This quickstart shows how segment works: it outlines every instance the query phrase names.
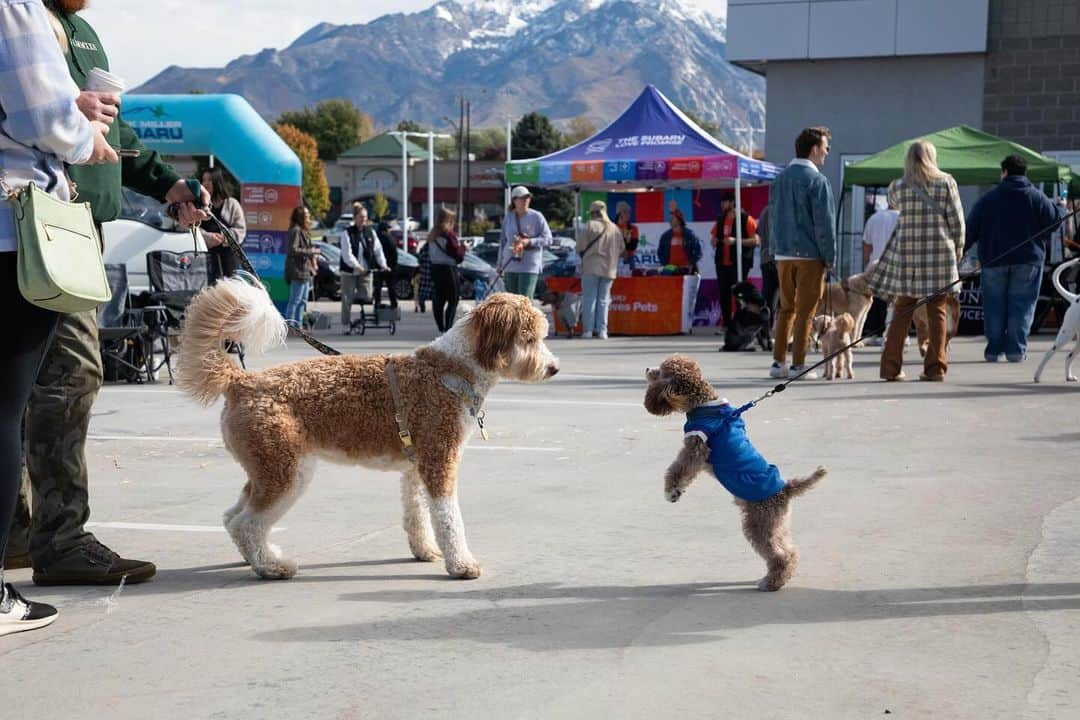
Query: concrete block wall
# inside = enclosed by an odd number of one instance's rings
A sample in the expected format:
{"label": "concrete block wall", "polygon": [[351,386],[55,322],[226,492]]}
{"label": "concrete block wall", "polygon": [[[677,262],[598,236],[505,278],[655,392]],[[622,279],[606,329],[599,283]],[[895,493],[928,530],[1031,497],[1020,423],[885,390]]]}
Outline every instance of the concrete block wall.
{"label": "concrete block wall", "polygon": [[983,127],[988,132],[1006,137],[1039,151],[1080,150],[1080,0],[990,0],[983,114]]}

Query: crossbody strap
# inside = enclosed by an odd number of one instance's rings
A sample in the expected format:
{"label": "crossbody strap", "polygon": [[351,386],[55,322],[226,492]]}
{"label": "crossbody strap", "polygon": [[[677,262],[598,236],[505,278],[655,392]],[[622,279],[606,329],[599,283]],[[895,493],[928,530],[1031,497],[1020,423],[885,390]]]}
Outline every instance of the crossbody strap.
{"label": "crossbody strap", "polygon": [[947,219],[946,213],[944,208],[926,192],[925,188],[915,184],[911,184],[910,187],[944,219]]}

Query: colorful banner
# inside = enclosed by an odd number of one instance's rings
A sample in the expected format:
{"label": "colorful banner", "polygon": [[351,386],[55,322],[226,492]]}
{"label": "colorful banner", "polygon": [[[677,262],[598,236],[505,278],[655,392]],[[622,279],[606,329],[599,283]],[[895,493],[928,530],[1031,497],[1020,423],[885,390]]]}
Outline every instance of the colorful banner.
{"label": "colorful banner", "polygon": [[[693,308],[698,291],[699,278],[691,275],[682,276],[630,277],[616,278],[612,287],[608,321],[608,333],[614,335],[674,335],[691,332]],[[579,277],[553,277],[546,280],[548,288],[557,292],[581,293],[581,281]],[[559,320],[556,313],[556,331],[565,335],[567,329]],[[576,333],[582,332],[579,324]]]}

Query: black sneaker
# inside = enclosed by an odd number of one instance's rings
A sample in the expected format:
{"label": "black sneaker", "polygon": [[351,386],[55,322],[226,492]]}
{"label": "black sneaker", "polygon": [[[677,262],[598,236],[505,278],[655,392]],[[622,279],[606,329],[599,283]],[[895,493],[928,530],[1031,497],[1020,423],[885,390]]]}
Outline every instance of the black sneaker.
{"label": "black sneaker", "polygon": [[40,586],[71,585],[117,585],[123,580],[128,584],[140,583],[149,579],[156,573],[156,566],[148,561],[125,559],[99,542],[95,541],[77,547],[58,557],[48,566],[34,569],[33,582]]}
{"label": "black sneaker", "polygon": [[22,597],[11,584],[2,584],[0,588],[0,636],[41,628],[51,624],[58,616],[57,610],[51,605],[29,601]]}

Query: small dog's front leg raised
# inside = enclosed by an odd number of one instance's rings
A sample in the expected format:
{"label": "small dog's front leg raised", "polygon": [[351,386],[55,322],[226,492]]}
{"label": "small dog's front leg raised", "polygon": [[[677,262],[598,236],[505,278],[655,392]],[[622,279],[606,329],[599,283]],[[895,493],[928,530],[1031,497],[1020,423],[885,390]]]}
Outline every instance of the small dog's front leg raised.
{"label": "small dog's front leg raised", "polygon": [[670,465],[665,474],[665,498],[670,502],[677,502],[685,491],[706,465],[708,460],[709,449],[702,435],[695,434],[686,436],[682,449],[674,462]]}

